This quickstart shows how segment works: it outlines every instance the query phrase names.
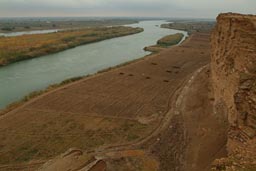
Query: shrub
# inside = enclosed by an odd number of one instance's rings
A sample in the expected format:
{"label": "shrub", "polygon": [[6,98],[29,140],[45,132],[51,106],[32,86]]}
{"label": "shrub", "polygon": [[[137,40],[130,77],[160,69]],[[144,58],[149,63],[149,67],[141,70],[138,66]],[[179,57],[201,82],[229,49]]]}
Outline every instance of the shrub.
{"label": "shrub", "polygon": [[4,27],[2,28],[1,29],[1,30],[6,31],[12,31],[16,28],[14,27]]}

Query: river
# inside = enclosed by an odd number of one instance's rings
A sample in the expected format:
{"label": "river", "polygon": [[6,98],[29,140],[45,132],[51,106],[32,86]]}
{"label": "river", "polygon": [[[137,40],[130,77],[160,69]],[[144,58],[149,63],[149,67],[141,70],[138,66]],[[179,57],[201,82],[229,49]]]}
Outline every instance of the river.
{"label": "river", "polygon": [[38,34],[52,33],[60,31],[57,29],[52,29],[50,30],[42,30],[26,31],[17,32],[5,33],[0,33],[0,36],[11,37],[19,36],[23,35]]}
{"label": "river", "polygon": [[144,32],[138,34],[115,38],[90,44],[84,45],[58,53],[28,60],[22,61],[6,66],[0,68],[0,108],[4,108],[9,104],[19,100],[23,97],[31,92],[43,89],[52,84],[58,83],[66,79],[73,77],[86,75],[95,73],[100,70],[139,58],[149,54],[149,52],[144,52],[143,47],[156,44],[156,41],[164,36],[171,34],[180,33],[187,35],[187,33],[183,31],[164,29],[159,27],[165,21],[141,21],[143,22],[128,25],[134,27],[140,27],[144,28]]}

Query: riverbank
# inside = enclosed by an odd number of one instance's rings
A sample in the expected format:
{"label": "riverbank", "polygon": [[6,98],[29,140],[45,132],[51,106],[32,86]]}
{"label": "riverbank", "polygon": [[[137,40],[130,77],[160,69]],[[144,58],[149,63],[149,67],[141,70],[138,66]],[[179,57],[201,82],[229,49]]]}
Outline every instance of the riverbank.
{"label": "riverbank", "polygon": [[0,37],[0,66],[4,66],[18,61],[29,59],[41,56],[58,52],[78,46],[103,40],[139,33],[144,30],[141,28],[136,28],[119,26],[119,27],[95,28],[75,30],[63,31],[55,33],[41,34],[30,35],[26,35],[15,37]]}
{"label": "riverbank", "polygon": [[94,74],[91,74],[84,76],[73,77],[62,81],[62,82],[50,85],[45,89],[36,91],[34,91],[25,96],[21,99],[10,104],[3,109],[0,109],[0,117],[9,112],[23,105],[27,102],[32,100],[35,98],[52,91],[56,91],[60,88],[63,88],[63,86],[73,83],[86,78],[95,76],[98,74],[107,72],[111,70],[116,69],[120,67],[128,65],[137,61],[142,60],[145,58],[151,56],[149,55],[146,56],[138,59],[123,63],[113,67],[111,67],[101,70]]}
{"label": "riverbank", "polygon": [[[109,167],[116,168],[123,171],[127,167],[131,167],[128,161],[133,161],[134,165],[133,170],[143,167],[148,169],[148,164],[141,161],[147,161],[154,164],[155,169],[159,162],[160,170],[167,170],[175,167],[179,165],[178,161],[180,156],[172,150],[173,144],[176,149],[183,149],[182,138],[184,134],[183,130],[175,126],[182,121],[175,122],[171,121],[175,112],[170,111],[174,106],[181,91],[187,84],[197,70],[209,63],[210,55],[209,35],[203,34],[193,35],[180,45],[169,48],[159,53],[118,68],[86,78],[59,88],[42,95],[28,102],[24,105],[0,117],[0,131],[2,131],[0,138],[5,140],[0,142],[1,150],[3,156],[0,161],[1,165],[16,166],[22,163],[26,165],[26,162],[31,160],[40,161],[51,158],[63,152],[72,147],[80,148],[82,153],[101,157],[105,156]],[[144,156],[143,153],[134,151],[122,152],[122,149],[130,150],[135,148],[146,152]],[[172,135],[173,140],[170,142],[170,136],[164,135]],[[81,163],[77,168],[79,168],[85,163]],[[168,131],[173,131],[173,134],[169,134]],[[111,154],[116,157],[111,159]],[[145,155],[149,157],[145,159]],[[120,160],[124,158],[128,160]]]}
{"label": "riverbank", "polygon": [[[59,83],[67,79],[87,75],[94,74],[101,70],[134,60],[150,54],[150,52],[144,51],[143,48],[148,45],[155,44],[157,40],[167,35],[179,33],[186,35],[186,32],[168,29],[164,29],[154,26],[164,23],[163,21],[146,21],[131,25],[129,27],[139,27],[144,29],[144,31],[140,33],[106,40],[76,47],[71,49],[37,58],[16,62],[10,65],[4,67],[0,67],[0,78],[1,76],[0,85],[0,109],[4,108],[8,105],[23,98],[25,96],[32,92],[45,89],[50,85]],[[17,82],[19,83],[17,88]]]}
{"label": "riverbank", "polygon": [[[75,82],[81,79],[93,76],[93,75],[97,75],[97,74],[106,72],[120,67],[123,66],[133,63],[137,61],[142,60],[150,55],[145,56],[145,57],[134,60],[128,62],[122,63],[116,66],[107,68],[99,71],[96,73],[92,75],[90,74],[85,76],[73,77],[56,84],[50,85],[45,89],[37,91],[32,92],[30,93],[20,100],[10,104],[6,107],[4,109],[0,110],[0,116],[22,105],[28,101],[43,94],[53,90],[70,83]],[[157,41],[157,45],[153,46],[145,47],[144,50],[154,53],[159,52],[173,45],[180,43],[184,36],[182,33],[177,33],[175,34],[166,36],[162,38]]]}

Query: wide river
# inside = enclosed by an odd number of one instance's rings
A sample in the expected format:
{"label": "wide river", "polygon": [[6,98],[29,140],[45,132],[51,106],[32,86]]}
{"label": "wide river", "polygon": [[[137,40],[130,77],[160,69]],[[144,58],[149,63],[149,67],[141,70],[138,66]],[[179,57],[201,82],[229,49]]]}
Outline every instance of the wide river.
{"label": "wide river", "polygon": [[146,46],[152,45],[156,43],[156,41],[164,36],[177,33],[183,33],[187,36],[187,33],[182,31],[168,29],[164,29],[159,27],[165,21],[143,21],[139,23],[130,25],[128,26],[144,28],[144,32],[138,34],[115,38],[95,43],[84,45],[58,53],[24,61],[18,62],[4,67],[0,67],[0,108],[3,108],[11,103],[19,100],[26,95],[34,91],[43,89],[52,84],[58,83],[66,79],[73,77],[86,75],[95,73],[100,70],[142,57],[149,54],[142,49]]}
{"label": "wide river", "polygon": [[37,34],[41,34],[50,33],[58,32],[58,30],[56,29],[52,30],[42,30],[28,31],[18,32],[4,33],[0,33],[0,36],[11,37],[13,37],[23,35]]}

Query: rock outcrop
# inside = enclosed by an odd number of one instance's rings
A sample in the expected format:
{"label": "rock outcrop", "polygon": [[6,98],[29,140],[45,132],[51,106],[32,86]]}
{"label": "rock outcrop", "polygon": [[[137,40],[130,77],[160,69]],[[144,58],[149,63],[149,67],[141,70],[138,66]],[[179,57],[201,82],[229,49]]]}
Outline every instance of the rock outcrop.
{"label": "rock outcrop", "polygon": [[[213,86],[214,86],[215,100],[217,108],[217,112],[222,112],[228,116],[229,123],[233,126],[238,128],[245,132],[250,138],[255,136],[254,130],[256,130],[256,16],[250,15],[242,15],[229,13],[231,14],[221,14],[217,19],[217,24],[212,35],[212,61],[211,65]],[[247,132],[247,129],[251,129],[252,130]]]}
{"label": "rock outcrop", "polygon": [[[225,14],[220,14],[217,19],[217,24],[212,34],[212,51],[211,66],[212,80],[214,92],[215,104],[215,115],[226,115],[230,125],[228,145],[229,157],[233,161],[241,161],[251,166],[253,165],[253,162],[249,162],[249,160],[256,160],[254,157],[256,152],[248,150],[248,155],[243,153],[248,149],[252,149],[249,144],[254,144],[256,133],[256,15],[244,15],[229,13]],[[235,156],[247,156],[247,158],[238,158]],[[241,168],[248,167],[240,163]]]}

